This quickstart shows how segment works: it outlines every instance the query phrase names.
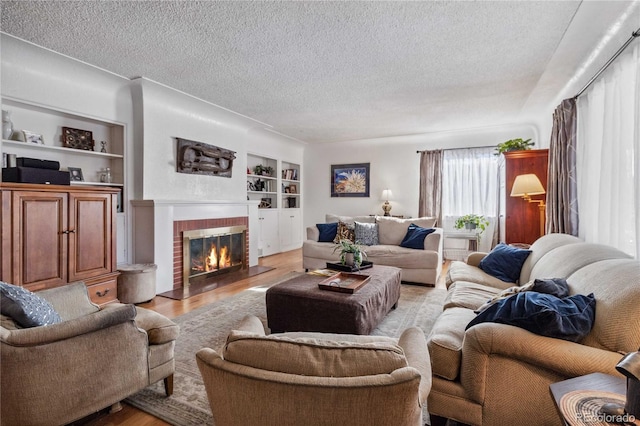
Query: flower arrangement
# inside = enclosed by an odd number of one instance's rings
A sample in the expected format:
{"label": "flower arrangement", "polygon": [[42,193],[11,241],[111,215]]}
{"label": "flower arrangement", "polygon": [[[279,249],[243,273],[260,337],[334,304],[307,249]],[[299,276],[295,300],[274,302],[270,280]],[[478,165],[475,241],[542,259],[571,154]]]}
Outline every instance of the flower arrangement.
{"label": "flower arrangement", "polygon": [[479,228],[483,232],[489,224],[489,221],[482,215],[471,214],[467,214],[456,219],[454,227],[457,229],[462,229],[463,227],[469,229],[474,229]]}
{"label": "flower arrangement", "polygon": [[340,251],[340,260],[343,265],[355,265],[358,269],[366,256],[366,252],[362,248],[361,246],[355,243],[348,239],[341,239],[337,246],[334,248],[333,252]]}

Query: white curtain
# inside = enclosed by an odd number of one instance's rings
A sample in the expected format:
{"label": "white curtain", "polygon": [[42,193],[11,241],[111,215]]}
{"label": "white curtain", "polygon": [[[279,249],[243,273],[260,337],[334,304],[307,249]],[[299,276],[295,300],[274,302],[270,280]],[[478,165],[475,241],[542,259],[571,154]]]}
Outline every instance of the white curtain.
{"label": "white curtain", "polygon": [[445,233],[456,232],[454,225],[456,219],[460,216],[473,213],[485,216],[491,224],[481,235],[480,242],[478,247],[479,251],[489,252],[497,239],[497,233],[500,214],[500,192],[503,170],[501,166],[502,156],[494,156],[495,148],[476,148],[449,150],[444,151],[442,170],[442,203],[443,229]]}
{"label": "white curtain", "polygon": [[577,172],[579,221],[579,236],[586,241],[611,245],[637,258],[640,250],[640,43],[636,43],[635,47],[622,54],[578,100]]}

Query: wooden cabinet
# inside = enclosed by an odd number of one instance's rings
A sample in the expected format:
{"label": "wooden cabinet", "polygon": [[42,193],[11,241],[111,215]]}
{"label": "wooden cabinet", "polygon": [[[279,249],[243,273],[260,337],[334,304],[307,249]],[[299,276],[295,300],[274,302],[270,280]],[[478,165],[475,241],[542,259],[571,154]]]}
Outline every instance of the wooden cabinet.
{"label": "wooden cabinet", "polygon": [[[2,96],[2,110],[10,110],[14,131],[9,140],[2,140],[0,147],[3,154],[11,154],[20,157],[57,161],[60,165],[60,170],[66,170],[70,167],[82,169],[83,181],[71,181],[71,186],[96,186],[115,187],[120,189],[117,206],[118,216],[116,223],[116,228],[120,238],[117,255],[119,263],[128,263],[127,244],[127,219],[124,213],[128,205],[128,196],[125,185],[127,125],[124,123],[71,111],[31,102],[27,100]],[[95,145],[92,150],[68,148],[63,141],[63,127],[83,130],[91,132]],[[27,129],[42,136],[42,143],[25,143],[23,129]],[[110,168],[111,182],[103,182],[104,172]]]}
{"label": "wooden cabinet", "polygon": [[63,285],[70,282],[85,281],[92,301],[102,305],[116,300],[117,293],[116,246],[116,207],[118,190],[113,188],[83,187],[3,183],[0,186],[2,193],[2,252],[1,265],[2,280],[35,291]]}
{"label": "wooden cabinet", "polygon": [[[506,200],[505,207],[505,243],[520,243],[531,244],[540,237],[540,212],[537,203],[529,203],[521,197],[511,197],[510,195],[515,178],[519,175],[532,173],[537,175],[546,191],[547,185],[548,149],[515,151],[504,153],[505,157]],[[546,200],[545,195],[538,195],[531,198]]]}

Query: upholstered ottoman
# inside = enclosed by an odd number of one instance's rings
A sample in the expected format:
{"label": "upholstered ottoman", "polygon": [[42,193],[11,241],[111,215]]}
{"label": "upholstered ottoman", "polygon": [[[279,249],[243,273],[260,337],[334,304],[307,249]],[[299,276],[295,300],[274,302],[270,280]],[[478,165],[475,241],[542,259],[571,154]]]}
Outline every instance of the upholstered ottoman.
{"label": "upholstered ottoman", "polygon": [[135,264],[131,265],[122,265],[117,268],[120,273],[118,280],[118,298],[121,303],[131,303],[136,304],[151,301],[156,295],[156,273],[157,265],[153,264]]}
{"label": "upholstered ottoman", "polygon": [[352,294],[318,289],[318,283],[326,278],[305,273],[269,288],[266,293],[266,305],[268,325],[272,333],[300,331],[366,335],[371,332],[397,303],[400,297],[401,281],[401,269],[394,267],[376,265],[359,273],[371,276],[371,280]]}

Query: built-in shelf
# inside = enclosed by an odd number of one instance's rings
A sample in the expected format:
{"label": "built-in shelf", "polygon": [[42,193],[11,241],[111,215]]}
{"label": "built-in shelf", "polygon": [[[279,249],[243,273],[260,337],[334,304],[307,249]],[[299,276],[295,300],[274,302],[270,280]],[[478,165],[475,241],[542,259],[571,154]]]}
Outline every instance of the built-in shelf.
{"label": "built-in shelf", "polygon": [[[72,186],[93,186],[121,188],[117,210],[122,211],[127,204],[124,193],[125,181],[125,149],[126,125],[123,123],[88,115],[81,112],[72,111],[15,98],[2,96],[2,110],[9,111],[14,133],[7,139],[2,139],[1,146],[2,153],[7,155],[7,164],[10,155],[19,157],[59,162],[59,170],[81,169],[84,181],[71,181]],[[63,132],[64,127],[90,132],[93,143],[93,150],[76,149],[65,146]],[[43,143],[24,142],[26,131],[39,135]],[[107,167],[110,171],[111,183],[101,181]],[[103,147],[108,152],[100,152]]]}
{"label": "built-in shelf", "polygon": [[[260,154],[248,153],[247,158],[247,199],[260,202],[259,207],[259,241],[258,246],[259,256],[264,256],[282,251],[298,248],[302,245],[302,224],[301,169],[300,164],[294,163]],[[255,166],[269,167],[271,172],[269,176],[254,174],[261,169]],[[255,190],[256,186],[267,190]]]}
{"label": "built-in shelf", "polygon": [[74,186],[76,185],[79,186],[97,186],[116,187],[121,187],[125,186],[123,184],[115,183],[94,182],[88,181],[71,181],[70,184]]}
{"label": "built-in shelf", "polygon": [[301,206],[301,198],[300,196],[302,191],[301,184],[300,164],[284,161],[283,161],[281,163],[281,204],[284,209],[299,209]]}
{"label": "built-in shelf", "polygon": [[250,178],[260,179],[269,180],[277,180],[277,178],[276,177],[261,175],[248,174],[247,177]]}
{"label": "built-in shelf", "polygon": [[16,147],[30,150],[39,151],[39,150],[64,152],[65,155],[73,155],[94,156],[107,158],[122,159],[125,157],[119,154],[115,154],[92,151],[84,150],[62,147],[38,144],[24,142],[22,141],[9,140],[3,139],[2,143],[7,146],[12,147]]}

